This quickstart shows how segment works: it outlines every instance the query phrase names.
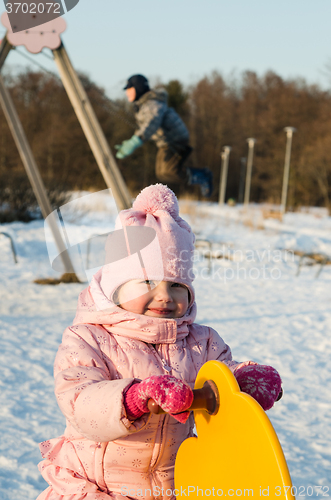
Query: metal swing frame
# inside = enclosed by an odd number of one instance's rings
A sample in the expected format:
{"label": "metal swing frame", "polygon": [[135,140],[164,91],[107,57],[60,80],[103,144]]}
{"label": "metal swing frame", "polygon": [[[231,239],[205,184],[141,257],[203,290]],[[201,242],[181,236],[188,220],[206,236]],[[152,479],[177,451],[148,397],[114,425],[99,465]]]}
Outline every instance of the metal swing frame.
{"label": "metal swing frame", "polygon": [[[57,49],[52,50],[54,58],[58,68],[62,82],[91,149],[97,164],[107,186],[112,192],[119,211],[131,207],[131,196],[114,158],[104,134],[81,82],[70,61],[62,41]],[[30,182],[43,216],[45,219],[53,212],[39,170],[13,102],[1,74],[2,67],[10,51],[14,47],[5,36],[0,45],[0,102]],[[48,221],[66,272],[75,275],[75,271],[60,231],[53,216]]]}

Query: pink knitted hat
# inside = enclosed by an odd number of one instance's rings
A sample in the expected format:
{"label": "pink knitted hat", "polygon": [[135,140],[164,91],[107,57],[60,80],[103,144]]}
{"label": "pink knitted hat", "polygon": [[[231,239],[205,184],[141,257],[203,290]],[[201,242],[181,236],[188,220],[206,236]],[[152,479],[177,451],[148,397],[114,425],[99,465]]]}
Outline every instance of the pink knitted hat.
{"label": "pink knitted hat", "polygon": [[103,266],[100,284],[103,292],[108,299],[115,302],[114,295],[119,286],[131,280],[136,279],[162,281],[174,281],[186,285],[190,291],[190,306],[194,301],[194,291],[192,284],[194,278],[193,269],[194,235],[189,225],[179,215],[179,208],[176,196],[166,185],[157,184],[144,188],[134,202],[131,209],[121,211],[116,221],[115,231],[108,236],[106,243],[106,265]]}

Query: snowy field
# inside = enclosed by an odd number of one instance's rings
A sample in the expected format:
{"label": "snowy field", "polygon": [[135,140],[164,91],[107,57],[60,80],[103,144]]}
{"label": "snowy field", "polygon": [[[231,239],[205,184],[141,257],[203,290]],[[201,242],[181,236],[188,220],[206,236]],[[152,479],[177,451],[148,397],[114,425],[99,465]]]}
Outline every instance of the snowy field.
{"label": "snowy field", "polygon": [[[331,496],[331,371],[331,265],[325,265],[317,279],[318,265],[303,265],[297,276],[299,258],[293,251],[331,255],[331,218],[322,210],[312,209],[304,212],[286,214],[283,222],[263,218],[261,207],[252,206],[246,214],[241,207],[220,207],[216,204],[182,201],[181,214],[193,227],[199,240],[208,240],[201,247],[201,253],[212,243],[211,251],[226,258],[209,260],[197,252],[195,285],[198,308],[198,322],[214,327],[232,348],[234,358],[238,360],[250,359],[276,367],[283,379],[284,397],[268,414],[277,432],[287,460],[294,485],[298,488],[298,497]],[[52,365],[64,328],[70,324],[74,316],[78,294],[87,284],[43,286],[32,283],[35,278],[61,275],[51,268],[46,245],[43,220],[27,223],[0,224],[0,230],[11,234],[17,250],[18,264],[14,263],[8,238],[0,234],[0,371],[0,438],[0,500],[33,500],[47,485],[38,473],[37,465],[41,458],[38,447],[39,442],[63,434],[64,418],[58,409],[53,392]],[[90,204],[68,219],[69,233],[79,240],[113,228],[116,209],[114,203],[105,201],[96,205]],[[94,254],[98,250],[91,245],[90,253]],[[311,490],[308,486],[324,488]],[[103,245],[104,241],[101,237],[98,244]]]}

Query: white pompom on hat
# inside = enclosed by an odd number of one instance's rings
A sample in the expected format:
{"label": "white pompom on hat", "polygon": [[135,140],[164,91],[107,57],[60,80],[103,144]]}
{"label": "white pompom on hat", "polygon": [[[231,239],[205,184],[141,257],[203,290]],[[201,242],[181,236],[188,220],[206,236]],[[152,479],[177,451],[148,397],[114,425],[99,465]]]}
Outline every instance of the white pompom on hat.
{"label": "white pompom on hat", "polygon": [[[156,184],[144,188],[135,200],[131,209],[121,211],[116,219],[115,231],[108,236],[106,244],[106,263],[103,267],[100,283],[103,292],[108,299],[113,301],[116,290],[123,284],[130,280],[137,279],[162,281],[162,280],[178,282],[187,286],[190,292],[190,306],[194,301],[194,290],[192,284],[194,277],[193,271],[194,235],[188,223],[179,216],[179,208],[177,199],[173,191],[163,184]],[[126,249],[122,252],[123,258],[118,254],[114,261],[114,251],[116,255],[116,234],[126,242]],[[129,229],[138,227],[154,229],[155,233],[149,230]],[[123,229],[123,233],[116,231]]]}

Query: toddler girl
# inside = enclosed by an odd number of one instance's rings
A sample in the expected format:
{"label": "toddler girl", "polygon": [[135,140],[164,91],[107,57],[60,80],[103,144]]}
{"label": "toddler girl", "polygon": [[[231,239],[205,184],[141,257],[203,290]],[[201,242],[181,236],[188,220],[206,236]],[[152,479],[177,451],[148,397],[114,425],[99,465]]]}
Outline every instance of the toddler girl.
{"label": "toddler girl", "polygon": [[[39,496],[37,500],[99,500],[131,498],[146,499],[155,497],[172,498],[161,493],[174,490],[174,464],[177,451],[182,441],[193,435],[193,413],[188,411],[193,399],[192,389],[199,369],[209,360],[218,360],[226,364],[234,373],[242,390],[249,393],[267,410],[272,407],[281,390],[281,380],[275,369],[251,362],[239,363],[233,361],[230,349],[213,329],[194,323],[196,311],[192,269],[194,236],[189,225],[179,216],[177,199],[172,191],[164,185],[158,184],[144,189],[136,199],[131,209],[120,212],[115,226],[118,230],[109,235],[106,244],[106,265],[92,277],[90,286],[80,294],[77,313],[72,326],[66,329],[55,362],[55,391],[59,406],[66,418],[67,425],[63,436],[41,443],[41,451],[44,459],[39,466],[43,476],[50,486]],[[149,413],[147,402],[151,398],[168,413],[157,415]],[[114,262],[114,253],[118,249],[119,235],[123,235],[126,256]],[[135,251],[132,250],[132,234],[135,238]]]}

